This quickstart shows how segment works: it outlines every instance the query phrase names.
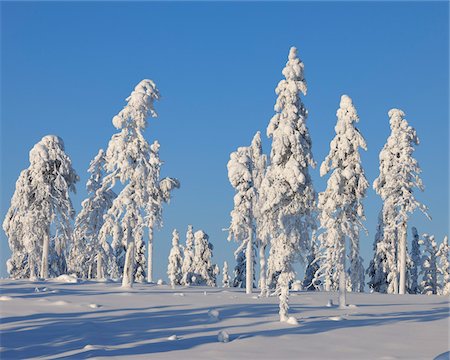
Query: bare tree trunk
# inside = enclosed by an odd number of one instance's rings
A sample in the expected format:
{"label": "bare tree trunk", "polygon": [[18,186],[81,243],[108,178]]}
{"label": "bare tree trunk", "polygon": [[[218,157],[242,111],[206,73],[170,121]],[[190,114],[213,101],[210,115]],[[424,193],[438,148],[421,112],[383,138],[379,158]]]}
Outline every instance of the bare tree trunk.
{"label": "bare tree trunk", "polygon": [[132,241],[128,243],[125,261],[123,277],[122,283],[122,287],[132,287],[133,283],[134,258],[135,256],[135,246],[134,241]]}
{"label": "bare tree trunk", "polygon": [[147,282],[149,283],[153,282],[153,261],[152,263],[153,255],[153,228],[149,226],[148,231],[148,259],[147,264],[148,268],[147,273]]}
{"label": "bare tree trunk", "polygon": [[406,290],[406,234],[407,236],[406,229],[406,223],[402,223],[399,230],[400,234],[399,239],[399,289],[398,293],[401,294],[405,294]]}
{"label": "bare tree trunk", "polygon": [[260,296],[268,296],[267,282],[266,275],[266,260],[265,253],[266,245],[261,244],[259,249],[260,267],[260,278],[259,283],[261,291]]}
{"label": "bare tree trunk", "polygon": [[251,229],[250,232],[246,250],[246,294],[250,294],[252,293],[253,281],[253,232]]}
{"label": "bare tree trunk", "polygon": [[48,269],[49,243],[49,231],[48,229],[45,233],[43,241],[43,247],[42,258],[41,269],[40,273],[41,278],[46,279],[48,278]]}

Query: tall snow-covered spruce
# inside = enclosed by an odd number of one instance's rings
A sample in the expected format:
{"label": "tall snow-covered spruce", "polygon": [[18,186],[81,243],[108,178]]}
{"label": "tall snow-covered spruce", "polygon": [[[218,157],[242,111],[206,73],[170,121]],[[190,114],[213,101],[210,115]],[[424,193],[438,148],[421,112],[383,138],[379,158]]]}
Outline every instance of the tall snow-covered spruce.
{"label": "tall snow-covered spruce", "polygon": [[179,244],[179,233],[175,228],[173,232],[172,243],[172,247],[169,255],[168,262],[168,268],[167,272],[170,283],[173,289],[176,285],[181,285],[182,275],[182,265],[183,261],[182,254],[182,250]]}
{"label": "tall snow-covered spruce", "polygon": [[193,281],[194,284],[199,285],[216,286],[216,277],[219,273],[217,265],[212,264],[213,249],[213,245],[209,241],[209,237],[204,231],[200,230],[194,233],[195,245],[195,255],[193,265],[194,268]]}
{"label": "tall snow-covered spruce", "polygon": [[301,93],[305,95],[307,90],[306,82],[304,78],[304,65],[297,56],[297,48],[291,47],[289,54],[288,61],[282,72],[285,78],[280,81],[275,91],[278,96],[274,108],[276,113],[272,118],[267,129],[267,135],[272,138],[272,145],[269,164],[261,188],[262,218],[261,237],[270,237],[271,246],[268,263],[268,273],[270,279],[274,274],[279,273],[276,285],[276,290],[280,298],[279,309],[280,321],[288,321],[288,311],[289,283],[295,279],[295,272],[293,266],[294,260],[303,259],[310,246],[310,232],[315,226],[314,216],[315,208],[315,193],[309,172],[309,166],[316,167],[311,151],[311,139],[306,125],[307,111],[300,98]]}
{"label": "tall snow-covered spruce", "polygon": [[423,239],[418,242],[424,245],[424,253],[422,257],[421,270],[422,278],[421,287],[422,293],[428,295],[437,294],[438,284],[438,272],[437,261],[438,247],[434,235],[423,234]]}
{"label": "tall snow-covered spruce", "polygon": [[442,243],[440,245],[437,253],[438,261],[438,272],[441,278],[438,285],[438,294],[446,296],[450,296],[450,272],[449,251],[448,236],[445,236]]}
{"label": "tall snow-covered spruce", "polygon": [[223,277],[222,282],[222,287],[225,288],[229,288],[230,286],[230,280],[228,272],[228,264],[225,260],[224,263],[222,273]]}
{"label": "tall snow-covered spruce", "polygon": [[416,227],[412,227],[412,234],[413,236],[411,250],[411,255],[410,255],[412,263],[410,269],[410,291],[413,295],[419,293],[419,287],[418,276],[420,272],[421,260],[421,255],[419,239],[419,235],[417,231]]}
{"label": "tall snow-covered spruce", "polygon": [[[161,164],[158,155],[159,145],[156,141],[151,147],[142,134],[147,126],[147,120],[149,116],[156,117],[157,115],[154,109],[154,101],[160,98],[159,92],[152,80],[142,80],[127,99],[127,105],[112,119],[113,125],[121,131],[111,137],[106,154],[106,168],[109,173],[104,179],[102,187],[112,188],[118,180],[124,185],[123,189],[117,197],[105,216],[105,221],[100,232],[101,238],[104,242],[107,236],[113,236],[112,245],[118,259],[119,270],[123,267],[122,287],[131,287],[136,274],[138,281],[145,281],[145,259],[143,255],[146,247],[143,238],[145,226],[149,227],[149,233],[152,234],[153,219],[161,220],[161,209],[159,205],[170,197],[170,190],[179,186],[178,181],[174,179],[163,179],[159,181],[159,171]],[[149,249],[151,245],[151,239],[149,239]]]}
{"label": "tall snow-covered spruce", "polygon": [[322,237],[321,249],[324,268],[334,267],[334,271],[339,277],[339,304],[341,308],[346,306],[345,294],[347,285],[346,275],[347,239],[349,242],[350,266],[349,270],[351,287],[352,291],[363,291],[364,285],[364,271],[361,258],[359,254],[359,233],[364,227],[362,222],[365,220],[364,211],[362,203],[369,185],[366,179],[361,163],[359,149],[367,149],[365,141],[359,131],[355,126],[359,119],[351,98],[345,94],[341,96],[340,107],[337,111],[337,123],[335,127],[336,135],[330,144],[330,151],[320,168],[320,175],[324,176],[331,171],[326,190],[319,194],[320,223],[326,235]]}
{"label": "tall snow-covered spruce", "polygon": [[181,187],[179,182],[176,178],[166,177],[160,180],[160,173],[163,163],[160,158],[159,155],[160,144],[156,141],[150,146],[150,161],[151,169],[150,178],[147,178],[147,184],[149,197],[149,201],[144,205],[145,213],[145,223],[148,229],[148,259],[147,263],[148,267],[147,272],[147,282],[153,282],[153,235],[155,227],[158,228],[162,227],[163,223],[162,216],[163,204],[170,202],[172,191]]}
{"label": "tall snow-covered spruce", "polygon": [[72,166],[71,160],[65,152],[63,139],[53,135],[46,135],[32,149],[29,154],[30,166],[20,174],[10,206],[3,223],[3,228],[7,236],[12,254],[7,263],[7,268],[11,277],[15,278],[36,277],[40,266],[40,277],[45,279],[51,276],[57,276],[67,272],[66,260],[72,237],[72,229],[71,222],[75,214],[70,197],[70,192],[75,192],[75,184],[79,178]]}
{"label": "tall snow-covered spruce", "polygon": [[195,256],[194,243],[194,234],[192,225],[188,225],[188,229],[186,235],[186,241],[183,254],[182,275],[183,273],[181,284],[187,286],[191,285],[192,281],[192,277],[194,273],[194,260]]}
{"label": "tall snow-covered spruce", "polygon": [[417,161],[413,158],[414,146],[420,144],[415,129],[408,125],[403,111],[398,109],[391,109],[388,113],[390,120],[391,133],[379,156],[380,162],[380,173],[372,186],[383,201],[382,215],[383,219],[383,246],[379,246],[385,252],[384,256],[387,260],[388,293],[397,293],[404,294],[406,290],[406,268],[407,256],[406,249],[407,225],[409,214],[419,209],[427,216],[427,208],[416,199],[414,193],[414,187],[423,192],[424,188],[420,176],[421,170]]}
{"label": "tall snow-covered spruce", "polygon": [[265,166],[265,156],[262,154],[260,133],[256,132],[250,147],[239,147],[236,152],[231,153],[229,161],[227,165],[228,171],[228,175],[231,185],[236,189],[236,193],[234,197],[234,208],[231,213],[231,224],[229,230],[228,240],[234,239],[241,242],[239,249],[245,247],[245,255],[246,265],[245,274],[246,278],[245,285],[247,294],[252,292],[254,277],[254,272],[255,250],[258,244],[256,236],[256,218],[259,213],[257,208],[258,206],[259,188],[257,187],[261,182]]}
{"label": "tall snow-covered spruce", "polygon": [[103,217],[111,206],[116,195],[112,190],[102,188],[102,183],[105,172],[105,154],[102,148],[91,162],[88,171],[91,175],[87,183],[86,187],[89,197],[82,202],[82,209],[76,218],[73,239],[73,245],[70,251],[68,265],[69,273],[75,273],[80,277],[89,279],[95,277],[99,279],[116,274],[115,264],[115,260],[112,249],[108,243],[99,237],[100,230],[104,222]]}

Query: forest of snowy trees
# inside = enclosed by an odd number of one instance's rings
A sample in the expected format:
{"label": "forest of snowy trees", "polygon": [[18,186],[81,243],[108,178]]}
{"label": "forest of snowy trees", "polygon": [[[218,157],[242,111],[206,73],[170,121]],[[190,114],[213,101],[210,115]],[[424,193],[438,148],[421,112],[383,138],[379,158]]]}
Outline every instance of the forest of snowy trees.
{"label": "forest of snowy trees", "polygon": [[[450,295],[450,270],[448,237],[439,242],[432,234],[420,234],[409,220],[412,213],[418,209],[431,220],[427,207],[416,199],[417,191],[424,191],[419,164],[413,155],[420,139],[401,109],[392,109],[387,112],[391,132],[379,156],[379,175],[373,182],[373,189],[382,201],[373,246],[373,256],[365,270],[360,251],[360,233],[366,232],[364,200],[370,188],[359,150],[368,151],[368,145],[356,125],[360,120],[353,99],[347,95],[341,96],[336,115],[335,136],[331,139],[329,153],[320,165],[320,176],[327,177],[327,187],[320,192],[314,186],[311,175],[317,165],[312,150],[312,141],[307,124],[308,112],[302,100],[307,92],[305,68],[293,46],[282,73],[283,77],[276,87],[274,113],[265,132],[272,142],[269,155],[263,154],[261,134],[258,130],[249,145],[239,147],[231,153],[227,168],[229,181],[235,192],[228,230],[228,240],[237,242],[231,276],[228,262],[223,263],[222,287],[243,287],[248,295],[258,288],[261,296],[278,296],[280,321],[293,321],[289,314],[289,292],[297,277],[294,265],[299,262],[305,266],[305,276],[301,283],[304,290],[339,291],[339,307],[346,308],[346,292],[364,292],[367,284],[369,291],[397,294],[429,294]],[[113,134],[105,150],[100,149],[88,167],[89,177],[86,186],[88,197],[82,202],[80,212],[76,215],[71,199],[79,178],[65,149],[63,139],[47,134],[29,152],[29,166],[20,173],[3,226],[11,251],[6,270],[13,279],[45,279],[71,273],[81,279],[113,279],[121,281],[123,287],[131,287],[134,282],[153,282],[153,233],[163,226],[163,209],[181,184],[175,177],[161,177],[160,143],[156,140],[150,144],[145,136],[149,118],[156,117],[155,103],[161,96],[153,80],[142,80],[126,100],[126,106],[111,120],[117,132]],[[195,231],[190,224],[182,246],[179,231],[173,230],[166,274],[171,286],[217,286],[219,266],[213,263],[213,246],[204,230]]]}

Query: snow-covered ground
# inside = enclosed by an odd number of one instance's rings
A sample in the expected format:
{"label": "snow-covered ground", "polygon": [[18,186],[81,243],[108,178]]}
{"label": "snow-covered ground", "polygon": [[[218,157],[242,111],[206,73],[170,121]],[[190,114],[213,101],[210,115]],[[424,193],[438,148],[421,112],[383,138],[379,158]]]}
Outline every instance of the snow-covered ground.
{"label": "snow-covered ground", "polygon": [[[337,293],[293,292],[290,298],[291,314],[298,319],[298,326],[278,322],[278,298],[258,298],[257,294],[246,295],[242,290],[202,287],[172,289],[164,285],[135,285],[133,289],[123,290],[118,283],[75,282],[39,282],[0,280],[1,332],[1,359],[50,358],[68,358],[105,357],[167,359],[389,359],[432,359],[449,350],[449,304],[447,298],[438,296],[408,295],[348,294],[348,303],[355,305],[344,310],[326,306],[330,298],[337,303]],[[221,339],[228,342],[218,342],[219,332]]]}

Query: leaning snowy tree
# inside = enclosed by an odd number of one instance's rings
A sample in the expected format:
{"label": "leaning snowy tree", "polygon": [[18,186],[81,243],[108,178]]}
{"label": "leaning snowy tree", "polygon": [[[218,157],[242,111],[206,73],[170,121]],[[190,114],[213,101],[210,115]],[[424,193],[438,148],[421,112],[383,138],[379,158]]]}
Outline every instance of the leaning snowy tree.
{"label": "leaning snowy tree", "polygon": [[262,153],[260,133],[258,131],[253,138],[251,146],[247,147],[239,147],[236,152],[231,153],[229,161],[227,165],[228,171],[228,175],[231,185],[236,189],[236,193],[234,197],[234,208],[231,213],[231,221],[228,239],[229,241],[233,239],[242,243],[241,248],[245,245],[245,251],[246,267],[245,271],[246,279],[246,293],[250,294],[254,285],[254,271],[253,267],[255,260],[255,250],[258,244],[256,237],[256,218],[258,202],[258,191],[257,184],[261,182],[262,177],[264,173],[265,159]]}
{"label": "leaning snowy tree", "polygon": [[389,261],[388,279],[389,283],[388,292],[402,294],[406,293],[406,266],[407,258],[406,249],[407,225],[409,214],[419,209],[428,217],[427,208],[414,197],[414,188],[424,191],[424,187],[420,178],[421,170],[417,160],[413,158],[414,146],[419,144],[419,140],[415,131],[404,118],[404,112],[398,109],[391,109],[388,113],[390,120],[391,133],[379,156],[380,160],[380,173],[372,186],[383,201],[383,211],[384,233],[383,240],[386,244],[385,250],[391,252],[385,256],[395,261]]}
{"label": "leaning snowy tree", "polygon": [[112,245],[119,262],[119,270],[123,270],[122,286],[131,288],[135,275],[137,281],[145,281],[145,244],[143,238],[145,226],[149,226],[149,217],[160,216],[160,211],[155,215],[154,210],[163,198],[167,200],[172,184],[172,179],[165,179],[158,181],[160,164],[158,155],[159,145],[156,141],[151,147],[143,135],[143,131],[147,128],[147,120],[149,116],[156,117],[157,115],[154,109],[154,101],[159,99],[160,95],[153,81],[149,80],[142,80],[127,99],[127,105],[112,119],[113,125],[121,131],[111,137],[106,154],[106,168],[109,173],[104,179],[102,187],[112,188],[118,180],[125,186],[115,200],[105,216],[105,221],[100,232],[100,237],[105,240],[108,235],[113,237]]}
{"label": "leaning snowy tree", "polygon": [[173,235],[172,240],[172,247],[169,255],[168,262],[168,268],[167,272],[170,283],[173,289],[176,285],[181,285],[182,275],[182,266],[183,260],[182,255],[182,251],[179,244],[179,235],[178,231],[174,228],[172,235]]}
{"label": "leaning snowy tree", "polygon": [[449,251],[448,236],[445,236],[442,243],[439,246],[438,251],[436,255],[439,259],[438,270],[439,275],[440,273],[441,280],[438,285],[438,294],[446,296],[450,295],[450,272]]}
{"label": "leaning snowy tree", "polygon": [[75,221],[75,227],[73,237],[73,245],[69,253],[68,268],[69,272],[76,273],[78,277],[87,278],[93,278],[95,273],[97,280],[118,272],[115,268],[115,258],[109,243],[105,241],[99,235],[100,230],[104,222],[103,217],[111,206],[116,195],[112,190],[102,188],[102,183],[105,172],[105,154],[102,148],[91,162],[88,171],[91,175],[87,183],[86,187],[89,197],[82,202],[82,208]]}
{"label": "leaning snowy tree", "polygon": [[275,91],[278,96],[274,108],[276,113],[272,118],[267,129],[267,135],[272,138],[272,145],[269,165],[261,185],[261,226],[261,237],[270,237],[271,246],[268,263],[268,273],[270,278],[274,274],[279,273],[276,285],[276,291],[280,297],[279,309],[280,321],[288,321],[288,310],[289,284],[295,277],[293,262],[298,259],[303,260],[310,247],[310,232],[315,226],[314,216],[315,210],[315,193],[309,172],[309,166],[316,167],[311,151],[311,139],[306,125],[307,111],[300,98],[300,93],[306,94],[307,87],[304,77],[304,65],[297,56],[297,48],[291,47],[289,54],[288,62],[282,72],[285,78],[280,81]]}
{"label": "leaning snowy tree", "polygon": [[182,271],[183,276],[182,279],[182,285],[189,286],[192,282],[192,278],[194,271],[194,266],[193,264],[195,255],[194,248],[194,234],[192,225],[188,225],[188,229],[186,235],[186,244],[184,248],[183,258]]}
{"label": "leaning snowy tree", "polygon": [[47,135],[33,147],[29,154],[30,166],[22,172],[16,184],[16,189],[11,201],[11,205],[3,223],[3,228],[9,240],[12,256],[7,263],[8,271],[12,277],[21,278],[28,276],[34,279],[40,262],[40,277],[45,279],[51,276],[57,276],[66,272],[67,268],[66,261],[69,246],[72,239],[72,230],[71,221],[75,214],[70,197],[70,191],[75,192],[75,184],[79,178],[72,166],[71,160],[65,152],[63,140],[57,136]]}
{"label": "leaning snowy tree", "polygon": [[359,234],[361,230],[365,229],[362,223],[365,219],[362,201],[369,185],[366,179],[361,163],[359,149],[368,150],[364,139],[355,125],[359,120],[356,110],[350,97],[346,95],[341,96],[340,107],[337,111],[337,123],[335,127],[336,135],[330,144],[330,151],[320,168],[320,175],[323,176],[332,171],[327,183],[327,187],[325,191],[319,194],[320,223],[327,235],[321,238],[327,240],[320,244],[323,255],[323,262],[331,260],[331,264],[325,264],[325,267],[334,266],[339,278],[339,306],[342,308],[346,306],[346,301],[345,297],[347,284],[346,277],[346,243],[348,238],[350,247],[350,279],[352,291],[362,292],[364,288],[364,271],[359,253]]}

